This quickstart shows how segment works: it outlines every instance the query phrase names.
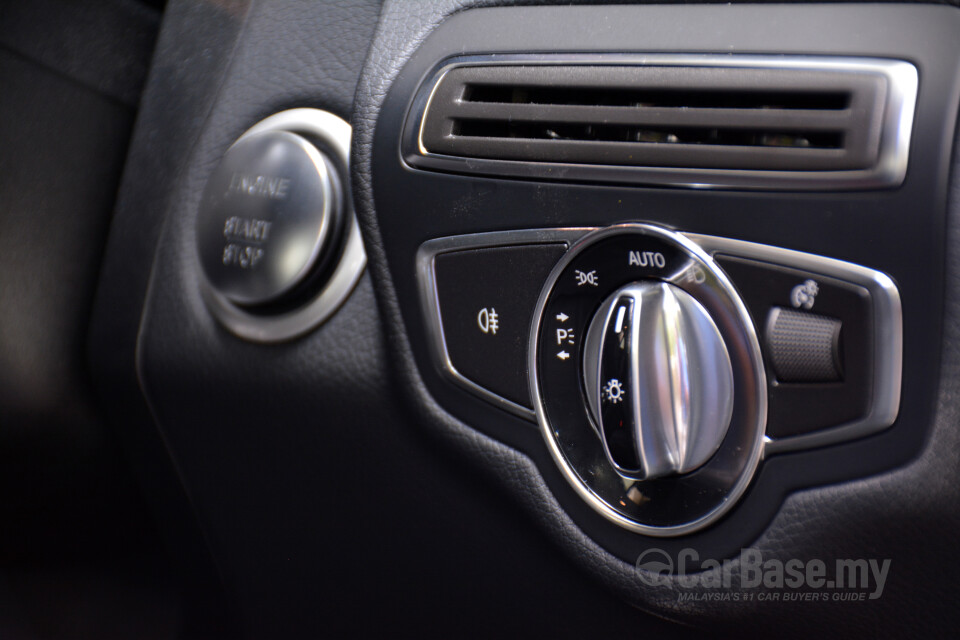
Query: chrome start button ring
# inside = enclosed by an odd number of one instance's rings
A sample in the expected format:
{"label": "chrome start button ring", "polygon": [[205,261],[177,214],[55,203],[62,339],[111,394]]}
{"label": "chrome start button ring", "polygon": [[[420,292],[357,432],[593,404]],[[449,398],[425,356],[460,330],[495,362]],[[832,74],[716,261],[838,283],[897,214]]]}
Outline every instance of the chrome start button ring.
{"label": "chrome start button ring", "polygon": [[[268,343],[284,341],[303,335],[324,322],[342,305],[359,280],[366,265],[366,255],[349,192],[349,155],[352,129],[348,123],[334,114],[316,109],[300,108],[280,112],[261,121],[242,134],[235,144],[266,133],[287,132],[317,145],[333,162],[324,163],[332,182],[342,183],[340,202],[329,202],[342,208],[341,239],[321,242],[320,251],[338,251],[325,271],[325,281],[297,307],[277,312],[259,311],[238,304],[216,288],[206,276],[200,278],[201,294],[212,314],[234,335],[250,341]],[[337,170],[345,172],[342,178],[336,175]]]}

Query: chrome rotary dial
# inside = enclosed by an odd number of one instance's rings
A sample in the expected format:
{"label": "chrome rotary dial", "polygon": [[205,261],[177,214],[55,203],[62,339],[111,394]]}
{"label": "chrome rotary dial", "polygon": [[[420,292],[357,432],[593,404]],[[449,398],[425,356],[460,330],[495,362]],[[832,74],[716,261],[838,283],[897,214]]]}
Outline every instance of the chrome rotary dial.
{"label": "chrome rotary dial", "polygon": [[692,295],[673,285],[653,280],[629,284],[616,292],[603,303],[589,326],[584,347],[584,384],[590,411],[608,459],[619,474],[640,480],[690,472],[705,464],[720,446],[726,434],[733,411],[733,369],[721,333],[705,308]]}
{"label": "chrome rotary dial", "polygon": [[677,536],[706,527],[730,509],[747,489],[761,457],[766,416],[766,378],[760,349],[751,318],[731,283],[710,256],[683,235],[648,224],[626,224],[595,231],[572,248],[549,276],[540,297],[531,332],[529,368],[536,415],[551,454],[574,489],[599,513],[621,526],[647,535]]}

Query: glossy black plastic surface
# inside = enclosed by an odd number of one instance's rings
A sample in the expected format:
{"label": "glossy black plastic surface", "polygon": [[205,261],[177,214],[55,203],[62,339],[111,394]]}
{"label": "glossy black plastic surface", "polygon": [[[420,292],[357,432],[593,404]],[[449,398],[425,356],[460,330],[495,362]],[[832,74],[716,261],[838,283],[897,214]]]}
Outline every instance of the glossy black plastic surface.
{"label": "glossy black plastic surface", "polygon": [[528,391],[527,358],[529,326],[540,290],[547,275],[566,250],[562,244],[492,248],[444,253],[435,258],[436,285],[443,335],[451,366],[469,380],[519,405],[532,409]]}
{"label": "glossy black plastic surface", "polygon": [[[762,343],[767,366],[769,408],[767,435],[776,438],[797,435],[852,421],[866,414],[872,401],[873,369],[872,343],[874,329],[871,322],[870,295],[864,288],[817,274],[756,261],[721,256],[717,259],[738,288],[752,315],[758,335],[765,337]],[[841,322],[843,330],[839,359],[843,367],[842,379],[815,381],[778,380],[776,365],[767,333],[768,316],[774,307],[781,306],[793,309],[791,295],[795,287],[801,286],[812,280],[818,289],[810,310]]]}

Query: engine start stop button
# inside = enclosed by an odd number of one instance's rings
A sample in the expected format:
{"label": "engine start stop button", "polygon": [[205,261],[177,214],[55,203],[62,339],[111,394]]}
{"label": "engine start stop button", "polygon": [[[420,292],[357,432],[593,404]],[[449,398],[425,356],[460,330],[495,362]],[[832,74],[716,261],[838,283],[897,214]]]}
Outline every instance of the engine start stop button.
{"label": "engine start stop button", "polygon": [[279,301],[309,279],[326,253],[331,251],[341,230],[342,202],[334,169],[327,158],[304,137],[287,131],[271,131],[242,137],[227,151],[208,183],[202,199],[197,225],[197,243],[201,265],[212,287],[235,304],[253,306]]}

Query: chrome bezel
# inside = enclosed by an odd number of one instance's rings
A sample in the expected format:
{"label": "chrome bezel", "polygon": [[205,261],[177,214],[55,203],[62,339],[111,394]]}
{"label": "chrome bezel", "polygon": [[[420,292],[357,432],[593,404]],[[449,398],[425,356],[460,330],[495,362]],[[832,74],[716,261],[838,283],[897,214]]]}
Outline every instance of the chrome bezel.
{"label": "chrome bezel", "polygon": [[[566,180],[638,183],[702,189],[797,190],[858,190],[895,187],[902,183],[906,174],[919,82],[917,68],[907,61],[868,57],[807,55],[610,53],[606,54],[509,54],[461,56],[445,61],[420,88],[406,117],[401,144],[401,154],[407,164],[420,168],[470,174],[548,179],[561,175]],[[422,143],[422,127],[431,102],[442,77],[456,67],[503,65],[632,65],[778,69],[880,74],[887,80],[888,89],[884,105],[880,145],[874,166],[867,169],[824,171],[747,170],[704,169],[683,167],[619,166],[502,160],[455,156],[429,152]]]}
{"label": "chrome bezel", "polygon": [[[764,436],[761,458],[776,454],[831,445],[871,435],[890,427],[897,420],[901,396],[903,348],[903,324],[900,294],[893,280],[882,272],[848,262],[803,252],[745,241],[692,233],[670,232],[712,258],[717,254],[756,260],[812,272],[864,287],[870,294],[874,330],[873,353],[874,361],[872,402],[867,415],[852,421],[803,435],[774,439]],[[464,377],[451,362],[446,348],[437,296],[433,259],[442,253],[467,249],[542,243],[565,243],[575,248],[568,251],[547,281],[548,285],[570,260],[576,250],[599,230],[595,227],[574,227],[501,231],[433,239],[423,244],[417,254],[417,269],[421,308],[430,340],[430,353],[437,370],[447,379],[491,403],[524,419],[539,422],[536,412],[505,399]],[[694,528],[666,531],[640,530],[630,525],[626,528],[651,535],[680,535],[708,525],[709,521]],[[542,313],[543,294],[541,294],[530,335],[535,340]],[[534,356],[536,343],[532,340],[528,358],[528,367],[535,372]],[[534,386],[535,398],[540,394]]]}
{"label": "chrome bezel", "polygon": [[[359,280],[366,265],[366,254],[349,193],[343,193],[343,200],[345,229],[341,255],[329,278],[321,290],[302,306],[288,312],[270,315],[252,313],[237,305],[215,290],[205,277],[200,278],[200,287],[203,298],[211,312],[231,333],[246,340],[265,343],[279,342],[303,335],[328,319],[348,297]],[[294,133],[320,142],[323,146],[345,170],[349,170],[351,127],[346,121],[331,113],[311,108],[300,108],[280,112],[261,121],[241,135],[238,141],[257,134],[272,131],[284,131]]]}
{"label": "chrome bezel", "polygon": [[[617,525],[637,533],[658,537],[679,536],[705,528],[728,512],[748,488],[763,455],[767,412],[767,386],[762,354],[751,316],[727,276],[701,247],[683,235],[654,225],[642,223],[626,223],[600,229],[584,237],[566,253],[550,274],[541,292],[530,329],[528,360],[531,394],[538,423],[551,456],[570,485],[595,511]],[[711,510],[690,520],[667,526],[650,525],[630,518],[591,489],[583,478],[592,470],[574,468],[560,444],[553,428],[548,419],[540,388],[539,353],[539,336],[545,310],[560,276],[576,257],[586,249],[603,240],[628,233],[637,233],[654,237],[676,246],[701,267],[708,271],[717,288],[714,292],[724,299],[724,306],[736,316],[731,319],[748,351],[746,355],[749,365],[744,372],[758,391],[752,410],[747,414],[754,416],[752,423],[743,425],[750,437],[750,447],[738,454],[739,474],[728,487],[724,483],[722,498]],[[610,482],[618,482],[619,475],[613,474]]]}

